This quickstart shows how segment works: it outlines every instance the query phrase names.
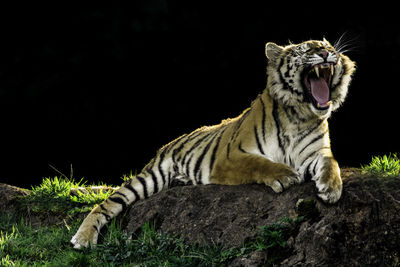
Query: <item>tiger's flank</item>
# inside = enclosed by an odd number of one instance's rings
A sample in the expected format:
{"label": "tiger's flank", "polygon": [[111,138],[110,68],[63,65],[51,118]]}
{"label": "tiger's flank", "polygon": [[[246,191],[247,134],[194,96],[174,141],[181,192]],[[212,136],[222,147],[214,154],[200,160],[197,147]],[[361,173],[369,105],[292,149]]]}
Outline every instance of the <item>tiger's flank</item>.
{"label": "tiger's flank", "polygon": [[223,120],[220,124],[213,126],[204,126],[188,134],[183,135],[159,149],[155,156],[138,175],[123,185],[105,201],[92,210],[71,240],[75,248],[87,247],[95,245],[101,228],[122,211],[139,200],[144,199],[169,187],[174,180],[195,185],[213,184],[234,185],[253,183],[265,184],[278,194],[292,185],[301,183],[308,179],[314,180],[319,198],[328,203],[335,203],[340,199],[342,191],[342,183],[339,166],[332,154],[329,136],[328,119],[333,111],[337,110],[345,100],[352,75],[355,69],[355,63],[342,53],[340,44],[332,46],[326,39],[320,41],[312,40],[297,44],[282,46],[273,43],[266,43],[267,69],[267,88],[252,102],[251,106],[236,118]]}

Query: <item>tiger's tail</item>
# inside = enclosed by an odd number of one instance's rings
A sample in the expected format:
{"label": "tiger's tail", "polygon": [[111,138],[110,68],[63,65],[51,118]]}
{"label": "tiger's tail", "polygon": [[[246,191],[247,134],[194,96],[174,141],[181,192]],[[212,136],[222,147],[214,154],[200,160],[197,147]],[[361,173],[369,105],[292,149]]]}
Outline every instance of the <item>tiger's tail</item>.
{"label": "tiger's tail", "polygon": [[107,199],[102,203],[94,208],[84,220],[77,232],[72,238],[70,242],[74,245],[74,248],[79,249],[83,247],[93,246],[97,244],[98,236],[102,227],[130,205],[142,199],[145,199],[158,192],[169,187],[169,178],[166,177],[160,172],[156,174],[152,169],[144,171],[124,184]]}

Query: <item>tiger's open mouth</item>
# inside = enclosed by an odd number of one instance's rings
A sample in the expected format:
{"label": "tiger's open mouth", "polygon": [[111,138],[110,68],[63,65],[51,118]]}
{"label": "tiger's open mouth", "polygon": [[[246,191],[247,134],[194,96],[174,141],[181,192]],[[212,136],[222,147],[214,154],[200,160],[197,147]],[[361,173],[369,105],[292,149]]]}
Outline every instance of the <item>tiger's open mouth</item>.
{"label": "tiger's open mouth", "polygon": [[330,90],[332,78],[334,73],[334,63],[320,63],[322,64],[317,64],[306,70],[303,81],[306,88],[307,93],[308,97],[315,108],[320,110],[324,110],[329,108],[332,103],[331,98],[331,90]]}

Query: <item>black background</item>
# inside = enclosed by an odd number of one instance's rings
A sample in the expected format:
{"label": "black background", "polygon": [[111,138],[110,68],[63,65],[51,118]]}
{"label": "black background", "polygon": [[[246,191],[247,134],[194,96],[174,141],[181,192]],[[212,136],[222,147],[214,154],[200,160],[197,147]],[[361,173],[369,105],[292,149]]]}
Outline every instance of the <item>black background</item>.
{"label": "black background", "polygon": [[265,67],[264,44],[269,41],[284,44],[326,37],[332,43],[346,32],[345,38],[350,41],[353,51],[347,53],[357,64],[358,68],[344,106],[330,119],[330,129],[333,151],[341,166],[359,166],[368,162],[373,155],[399,151],[398,130],[398,96],[400,30],[395,6],[345,7],[337,3],[329,5],[294,5],[287,2],[219,2],[155,0],[104,3],[83,1],[79,3],[52,1],[58,4],[17,3],[12,7],[2,7],[0,19],[0,99],[1,142],[0,181],[28,187],[39,183],[42,177],[58,175],[49,164],[69,176],[71,163],[76,178],[120,184],[122,175],[142,168],[152,157],[159,147],[184,133],[188,133],[200,126],[218,123],[224,118],[238,116],[265,87]]}

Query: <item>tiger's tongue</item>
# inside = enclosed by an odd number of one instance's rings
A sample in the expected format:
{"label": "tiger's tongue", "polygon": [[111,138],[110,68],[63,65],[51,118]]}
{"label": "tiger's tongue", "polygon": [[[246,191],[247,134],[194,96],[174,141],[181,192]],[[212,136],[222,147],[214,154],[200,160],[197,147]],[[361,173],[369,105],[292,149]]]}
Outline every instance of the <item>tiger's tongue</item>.
{"label": "tiger's tongue", "polygon": [[326,81],[323,77],[319,77],[321,78],[312,78],[308,81],[310,81],[311,89],[311,93],[314,98],[318,103],[322,105],[327,103],[329,100],[329,88]]}

